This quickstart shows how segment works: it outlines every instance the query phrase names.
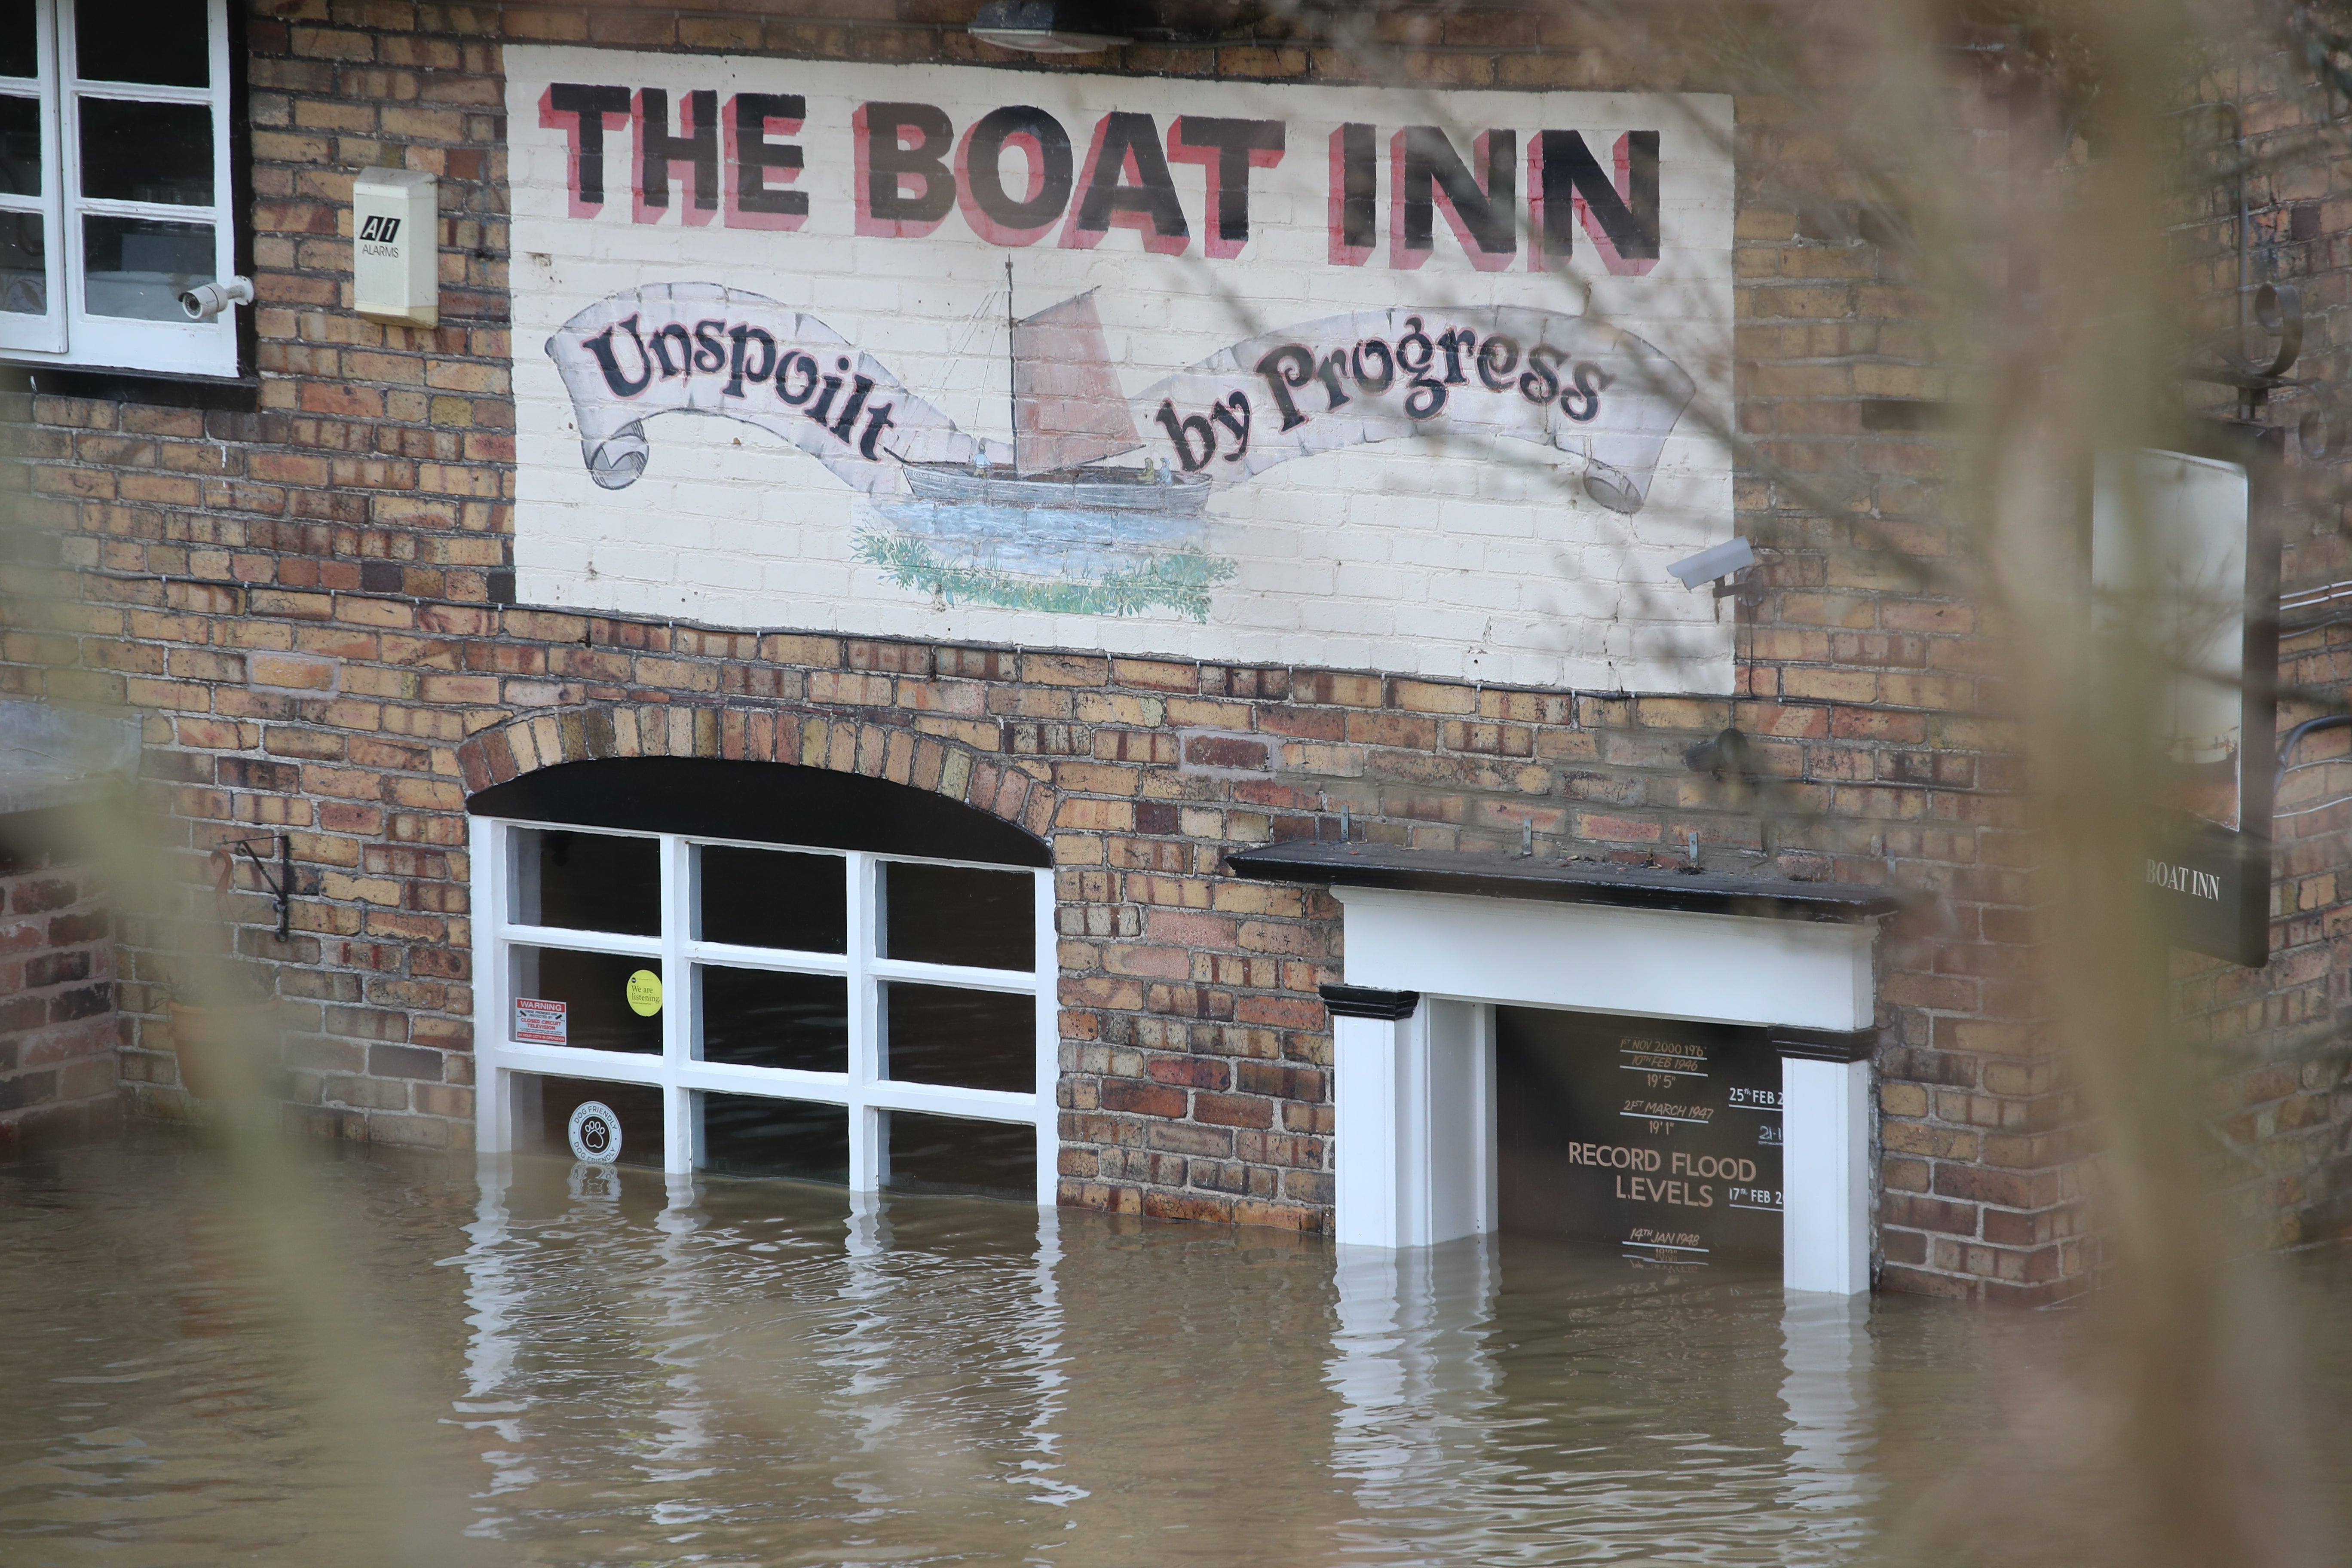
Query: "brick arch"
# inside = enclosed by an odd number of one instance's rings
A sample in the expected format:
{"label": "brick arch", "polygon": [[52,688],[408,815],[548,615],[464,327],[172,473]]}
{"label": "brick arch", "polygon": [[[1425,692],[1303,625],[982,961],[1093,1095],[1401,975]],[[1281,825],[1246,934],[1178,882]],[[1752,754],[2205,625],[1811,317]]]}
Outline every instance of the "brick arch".
{"label": "brick arch", "polygon": [[540,769],[568,763],[635,757],[699,758],[775,763],[853,773],[920,789],[988,814],[1050,844],[1058,797],[1045,779],[1000,755],[947,738],[824,712],[772,707],[737,708],[673,703],[604,703],[515,715],[467,739],[457,753],[468,796]]}

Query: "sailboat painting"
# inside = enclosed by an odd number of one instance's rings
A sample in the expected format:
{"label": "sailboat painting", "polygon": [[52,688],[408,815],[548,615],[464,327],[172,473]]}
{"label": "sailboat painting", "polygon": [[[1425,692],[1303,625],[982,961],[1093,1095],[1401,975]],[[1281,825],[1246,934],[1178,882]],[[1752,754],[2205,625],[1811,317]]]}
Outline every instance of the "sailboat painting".
{"label": "sailboat painting", "polygon": [[1012,463],[993,465],[982,447],[968,462],[916,462],[904,468],[908,494],[875,506],[891,530],[867,530],[858,538],[859,555],[901,585],[950,599],[1074,613],[1129,614],[1161,607],[1205,620],[1211,586],[1234,571],[1206,552],[1211,479],[1150,458],[1139,467],[1107,466],[1147,444],[1112,365],[1094,294],[1090,290],[1011,323]]}

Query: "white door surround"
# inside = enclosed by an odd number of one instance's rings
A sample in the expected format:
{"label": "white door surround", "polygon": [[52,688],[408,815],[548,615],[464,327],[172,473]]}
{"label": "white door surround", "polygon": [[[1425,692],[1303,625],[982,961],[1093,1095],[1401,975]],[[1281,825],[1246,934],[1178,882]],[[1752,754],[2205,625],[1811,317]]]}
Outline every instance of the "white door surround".
{"label": "white door surround", "polygon": [[1760,1028],[1781,1057],[1783,1279],[1788,1289],[1853,1295],[1870,1289],[1870,1102],[1877,921],[1901,905],[1887,888],[1353,843],[1286,842],[1235,852],[1226,863],[1240,877],[1327,886],[1342,906],[1346,984],[1322,988],[1333,1022],[1335,1237],[1343,1244],[1396,1248],[1432,1245],[1496,1228],[1495,1007],[1528,1006]]}
{"label": "white door surround", "polygon": [[1392,1247],[1427,1245],[1493,1230],[1495,1223],[1492,1081],[1493,1005],[1531,1005],[1767,1027],[1782,1058],[1784,1281],[1789,1289],[1854,1294],[1870,1289],[1869,1063],[1874,925],[1867,921],[1811,921],[1340,886],[1349,984],[1325,989],[1334,1023],[1335,1236],[1341,1243]]}
{"label": "white door surround", "polygon": [[1393,889],[1342,886],[1331,889],[1345,910],[1345,966],[1349,983],[1496,1002],[1708,1022],[1847,1031],[1870,1027],[1874,1000],[1870,956],[1875,929],[1867,922],[1822,921]]}

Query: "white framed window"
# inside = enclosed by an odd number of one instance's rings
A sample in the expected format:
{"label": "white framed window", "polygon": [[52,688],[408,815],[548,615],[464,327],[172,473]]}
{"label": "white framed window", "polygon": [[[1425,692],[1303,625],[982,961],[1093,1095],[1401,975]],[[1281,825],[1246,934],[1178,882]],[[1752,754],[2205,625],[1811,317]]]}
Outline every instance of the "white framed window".
{"label": "white framed window", "polygon": [[0,355],[21,362],[227,378],[239,373],[236,311],[192,321],[178,303],[183,290],[235,275],[236,216],[233,202],[231,63],[226,0],[20,0],[0,8]]}
{"label": "white framed window", "polygon": [[479,817],[474,819],[478,1131],[480,1149],[567,1154],[572,1113],[592,1101],[614,1112],[623,1163],[834,1182],[856,1190],[961,1190],[1055,1202],[1058,1047],[1051,872],[1026,867]]}

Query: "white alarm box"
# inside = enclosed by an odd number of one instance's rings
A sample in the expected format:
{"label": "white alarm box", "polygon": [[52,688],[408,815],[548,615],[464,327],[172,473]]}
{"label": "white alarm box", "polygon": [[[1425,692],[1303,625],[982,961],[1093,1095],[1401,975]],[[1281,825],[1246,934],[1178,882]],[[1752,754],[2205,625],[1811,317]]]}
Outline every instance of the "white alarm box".
{"label": "white alarm box", "polygon": [[439,233],[436,177],[429,173],[396,168],[366,169],[355,178],[352,190],[354,307],[361,317],[390,324],[423,327],[437,326]]}

